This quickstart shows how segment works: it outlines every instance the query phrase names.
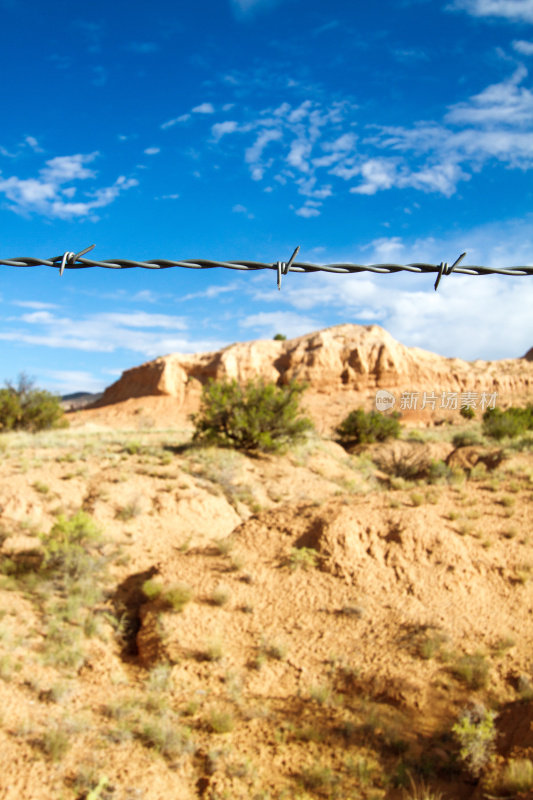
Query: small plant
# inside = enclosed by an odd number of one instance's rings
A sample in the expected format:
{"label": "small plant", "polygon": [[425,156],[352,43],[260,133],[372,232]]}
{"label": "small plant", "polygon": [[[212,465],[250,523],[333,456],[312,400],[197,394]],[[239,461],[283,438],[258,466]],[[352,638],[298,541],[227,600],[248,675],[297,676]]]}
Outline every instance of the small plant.
{"label": "small plant", "polygon": [[163,586],[162,583],[153,579],[148,579],[143,583],[141,588],[142,592],[147,599],[147,600],[152,601],[156,600],[161,594],[163,590]]}
{"label": "small plant", "polygon": [[128,521],[140,515],[141,509],[139,505],[138,500],[134,500],[118,508],[115,513],[115,518],[122,521]]}
{"label": "small plant", "polygon": [[479,652],[473,654],[462,656],[456,663],[453,668],[454,674],[468,685],[469,688],[476,690],[480,689],[486,686],[489,672],[489,665],[484,655]]}
{"label": "small plant", "polygon": [[472,431],[463,431],[454,435],[452,439],[452,443],[456,448],[472,446],[476,446],[481,444],[481,440],[479,436]]}
{"label": "small plant", "polygon": [[235,544],[234,540],[230,537],[225,537],[227,538],[216,539],[214,543],[220,555],[229,555],[234,548]]}
{"label": "small plant", "polygon": [[425,496],[420,493],[413,492],[410,496],[411,501],[413,504],[413,506],[417,507],[423,504],[425,498],[423,497]]}
{"label": "small plant", "polygon": [[273,338],[273,340],[278,341],[286,341],[287,337],[287,336],[281,333],[276,333]]}
{"label": "small plant", "polygon": [[404,789],[404,796],[405,800],[443,800],[443,795],[439,792],[433,792],[425,783],[416,784],[411,775],[409,775],[411,787],[410,791],[408,793]]}
{"label": "small plant", "polygon": [[474,777],[478,777],[491,758],[494,748],[497,733],[494,724],[496,713],[485,709],[484,705],[478,704],[471,709],[466,710],[462,713],[457,723],[452,727],[452,731],[460,747],[460,756],[466,766]]}
{"label": "small plant", "polygon": [[148,579],[142,585],[141,590],[146,599],[153,602],[158,602],[164,607],[169,608],[175,611],[181,612],[186,604],[192,600],[193,595],[192,591],[189,587],[179,583],[173,584],[166,586],[159,581],[152,579]]}
{"label": "small plant", "polygon": [[322,685],[320,686],[316,686],[311,688],[309,692],[310,698],[320,705],[324,705],[329,703],[332,697],[332,692],[330,687],[326,685]]}
{"label": "small plant", "polygon": [[207,645],[203,657],[206,660],[212,662],[220,661],[223,657],[223,647],[221,641],[217,639],[212,639]]}
{"label": "small plant", "polygon": [[179,612],[181,612],[186,604],[192,600],[193,594],[190,588],[182,584],[176,583],[165,588],[162,597],[164,604],[173,610]]}
{"label": "small plant", "polygon": [[209,717],[208,723],[212,732],[222,734],[231,732],[235,726],[235,721],[231,713],[223,711],[212,711]]}
{"label": "small plant", "polygon": [[463,406],[460,410],[460,414],[464,419],[469,420],[473,419],[475,416],[475,411],[473,407],[471,406]]}
{"label": "small plant", "polygon": [[338,779],[334,772],[330,768],[317,764],[312,767],[301,772],[301,780],[304,786],[308,790],[318,792],[330,791]]}
{"label": "small plant", "polygon": [[497,782],[497,790],[499,794],[503,793],[506,796],[513,796],[527,792],[533,789],[533,762],[529,759],[525,758],[523,759],[510,759],[503,771]]}
{"label": "small plant", "polygon": [[284,660],[287,655],[287,647],[284,643],[280,642],[271,642],[265,647],[265,651],[268,657],[275,660]]}
{"label": "small plant", "polygon": [[298,548],[291,548],[289,559],[289,564],[292,570],[301,569],[306,570],[310,568],[314,568],[317,566],[318,554],[315,549],[306,547],[300,547]]}
{"label": "small plant", "polygon": [[229,602],[231,595],[229,591],[226,587],[222,586],[217,586],[213,591],[210,596],[210,601],[213,605],[220,606],[226,605]]}
{"label": "small plant", "polygon": [[66,753],[70,746],[70,738],[67,732],[61,728],[56,724],[46,730],[43,734],[40,740],[40,745],[43,752],[54,761],[59,761]]}
{"label": "small plant", "polygon": [[143,742],[145,746],[152,748],[161,755],[167,758],[172,759],[190,750],[191,746],[189,731],[188,729],[179,727],[177,720],[172,717],[151,718],[141,724],[137,734],[139,739]]}
{"label": "small plant", "polygon": [[258,378],[242,387],[235,381],[210,381],[203,389],[200,413],[191,416],[195,427],[193,441],[202,444],[215,444],[246,451],[255,450],[270,452],[280,451],[290,444],[302,439],[313,426],[309,419],[300,415],[299,400],[306,386],[293,382],[281,387]]}
{"label": "small plant", "polygon": [[377,411],[367,412],[360,408],[351,412],[336,429],[339,442],[346,447],[386,440],[390,438],[398,438],[401,432],[401,427],[399,421],[400,414],[396,412],[390,415],[385,415]]}
{"label": "small plant", "polygon": [[41,494],[46,495],[50,492],[50,487],[46,484],[42,482],[36,480],[33,484],[33,488],[38,492]]}

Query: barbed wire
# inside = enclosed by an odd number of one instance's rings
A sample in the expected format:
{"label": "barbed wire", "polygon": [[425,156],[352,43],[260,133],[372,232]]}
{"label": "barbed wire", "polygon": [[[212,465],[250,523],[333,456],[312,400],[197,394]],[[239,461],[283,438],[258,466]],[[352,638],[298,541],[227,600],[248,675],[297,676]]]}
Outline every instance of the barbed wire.
{"label": "barbed wire", "polygon": [[63,275],[65,269],[78,269],[96,267],[111,269],[128,269],[132,268],[159,269],[178,267],[193,269],[203,269],[224,268],[243,271],[274,270],[277,274],[277,285],[280,290],[282,277],[290,272],[306,273],[321,272],[340,274],[353,274],[364,272],[379,274],[389,274],[401,272],[424,273],[438,273],[434,287],[436,291],[443,276],[448,276],[453,272],[470,275],[487,275],[492,274],[516,276],[533,276],[533,266],[519,266],[496,268],[474,265],[460,265],[467,252],[462,253],[451,266],[444,261],[439,264],[419,263],[402,264],[387,263],[366,265],[350,263],[317,264],[306,262],[298,262],[294,260],[301,247],[296,247],[288,262],[281,261],[269,263],[246,260],[232,261],[224,261],[204,259],[187,259],[183,260],[153,259],[142,261],[127,259],[94,260],[82,257],[96,246],[92,245],[77,253],[66,251],[61,255],[46,259],[31,257],[17,257],[12,259],[0,260],[0,265],[18,267],[48,266],[59,270],[59,276]]}

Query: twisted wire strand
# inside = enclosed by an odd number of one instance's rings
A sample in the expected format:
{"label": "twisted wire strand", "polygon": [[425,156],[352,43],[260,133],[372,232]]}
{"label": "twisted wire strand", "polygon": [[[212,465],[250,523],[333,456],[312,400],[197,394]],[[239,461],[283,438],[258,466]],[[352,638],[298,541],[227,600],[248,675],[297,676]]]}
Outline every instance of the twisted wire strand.
{"label": "twisted wire strand", "polygon": [[[285,267],[285,262],[267,263],[247,260],[223,261],[204,259],[173,260],[167,259],[154,259],[143,261],[124,259],[95,260],[81,257],[74,260],[67,260],[63,268],[69,270],[96,267],[111,269],[129,269],[133,268],[162,269],[177,267],[192,269],[203,269],[224,268],[243,271],[271,270],[276,271],[279,263]],[[444,265],[444,274],[448,274],[446,261],[439,264],[419,263],[401,264],[389,263],[362,265],[364,264],[345,263],[317,264],[303,261],[291,263],[284,274],[291,272],[305,273],[324,272],[340,274],[352,274],[363,272],[390,274],[404,271],[416,273],[440,273]],[[533,275],[533,267],[528,265],[497,268],[475,265],[456,266],[453,272],[471,275],[485,275],[494,274],[518,276]],[[60,269],[63,256],[46,259],[24,256],[0,260],[0,266],[25,267],[45,266]]]}

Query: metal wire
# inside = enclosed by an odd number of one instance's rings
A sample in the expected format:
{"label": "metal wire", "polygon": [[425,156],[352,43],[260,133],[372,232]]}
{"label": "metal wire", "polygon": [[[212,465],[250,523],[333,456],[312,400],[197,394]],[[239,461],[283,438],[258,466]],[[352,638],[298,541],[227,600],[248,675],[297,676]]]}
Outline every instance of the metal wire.
{"label": "metal wire", "polygon": [[294,259],[300,248],[296,248],[289,260],[270,263],[245,260],[233,261],[223,261],[203,259],[187,259],[183,260],[153,259],[146,261],[126,259],[95,260],[82,257],[96,246],[92,245],[77,253],[66,251],[61,255],[46,259],[30,257],[19,257],[0,261],[0,266],[27,267],[46,266],[58,269],[61,276],[65,270],[98,267],[110,269],[128,269],[132,268],[159,269],[178,267],[193,269],[205,269],[222,268],[245,271],[272,270],[276,272],[278,289],[281,289],[281,277],[289,272],[307,273],[324,272],[339,274],[353,274],[363,272],[379,274],[388,274],[400,272],[425,273],[437,273],[434,289],[436,290],[443,276],[448,276],[453,272],[470,275],[486,275],[493,274],[515,276],[533,276],[533,266],[519,266],[496,268],[474,265],[459,265],[467,253],[462,253],[450,267],[446,261],[439,264],[419,263],[412,263],[404,265],[389,263],[367,265],[348,263],[316,264],[307,262],[295,262]]}

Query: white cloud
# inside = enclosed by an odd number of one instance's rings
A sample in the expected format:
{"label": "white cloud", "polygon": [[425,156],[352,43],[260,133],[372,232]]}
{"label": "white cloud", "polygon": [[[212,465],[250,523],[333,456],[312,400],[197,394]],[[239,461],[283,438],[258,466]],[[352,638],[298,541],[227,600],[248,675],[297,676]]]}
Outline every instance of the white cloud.
{"label": "white cloud", "polygon": [[220,123],[216,123],[212,126],[211,131],[214,139],[218,142],[225,134],[229,134],[234,132],[238,130],[239,126],[236,121],[229,120]]}
{"label": "white cloud", "polygon": [[295,214],[304,218],[309,218],[316,217],[320,215],[320,211],[316,207],[312,207],[308,205],[305,205],[295,210]]}
{"label": "white cloud", "polygon": [[513,49],[523,55],[529,56],[533,55],[533,42],[529,41],[521,40],[516,40],[512,42]]}
{"label": "white cloud", "polygon": [[39,153],[44,152],[43,148],[40,147],[36,138],[32,136],[26,136],[24,139],[24,143],[31,148],[34,152]]}
{"label": "white cloud", "polygon": [[289,311],[277,311],[275,312],[261,312],[247,316],[239,321],[239,327],[247,329],[251,329],[258,332],[258,337],[271,339],[277,333],[283,333],[289,338],[293,338],[310,332],[316,329],[319,325],[315,319]]}
{"label": "white cloud", "polygon": [[524,87],[519,86],[528,73],[524,66],[520,66],[508,80],[497,84],[490,85],[477,95],[471,97],[468,101],[459,103],[451,107],[445,118],[446,121],[456,124],[490,125],[499,124],[517,126],[533,122],[533,93]]}
{"label": "white cloud", "polygon": [[454,10],[463,10],[472,15],[478,17],[502,17],[512,21],[518,21],[533,22],[533,0],[454,0],[448,8]]}
{"label": "white cloud", "polygon": [[185,113],[173,119],[167,121],[161,124],[160,127],[162,130],[172,127],[177,124],[188,121],[191,117],[190,113]]}
{"label": "white cloud", "polygon": [[81,180],[95,177],[95,173],[82,165],[92,162],[99,154],[97,151],[89,154],[78,154],[70,156],[62,156],[51,159],[46,162],[46,167],[40,170],[40,174],[43,180],[54,184],[58,184],[75,180]]}
{"label": "white cloud", "polygon": [[191,109],[192,113],[205,114],[212,114],[215,110],[213,106],[210,102],[205,102]]}
{"label": "white cloud", "polygon": [[7,321],[9,325],[0,334],[0,341],[70,349],[86,352],[113,352],[123,349],[151,357],[171,352],[191,352],[218,349],[226,343],[216,340],[205,340],[193,341],[184,332],[188,325],[182,317],[142,312],[132,313],[111,312],[75,317],[59,316],[46,310],[37,310]]}
{"label": "white cloud", "polygon": [[59,307],[56,304],[37,301],[12,301],[12,304],[21,307],[27,308],[31,308],[37,310],[54,309]]}
{"label": "white cloud", "polygon": [[159,153],[161,148],[157,147],[148,147],[142,152],[147,155],[154,155]]}
{"label": "white cloud", "polygon": [[75,187],[64,187],[62,184],[78,180],[86,180],[96,177],[96,173],[83,165],[92,162],[99,153],[55,157],[47,161],[45,167],[39,171],[40,178],[21,179],[15,176],[8,178],[0,178],[0,190],[12,204],[8,207],[16,213],[27,214],[33,212],[52,218],[67,219],[90,216],[95,209],[106,206],[115,200],[121,192],[137,185],[139,181],[120,176],[112,186],[100,188],[86,194],[87,200],[74,203],[65,201],[65,196],[69,201],[75,192]]}

